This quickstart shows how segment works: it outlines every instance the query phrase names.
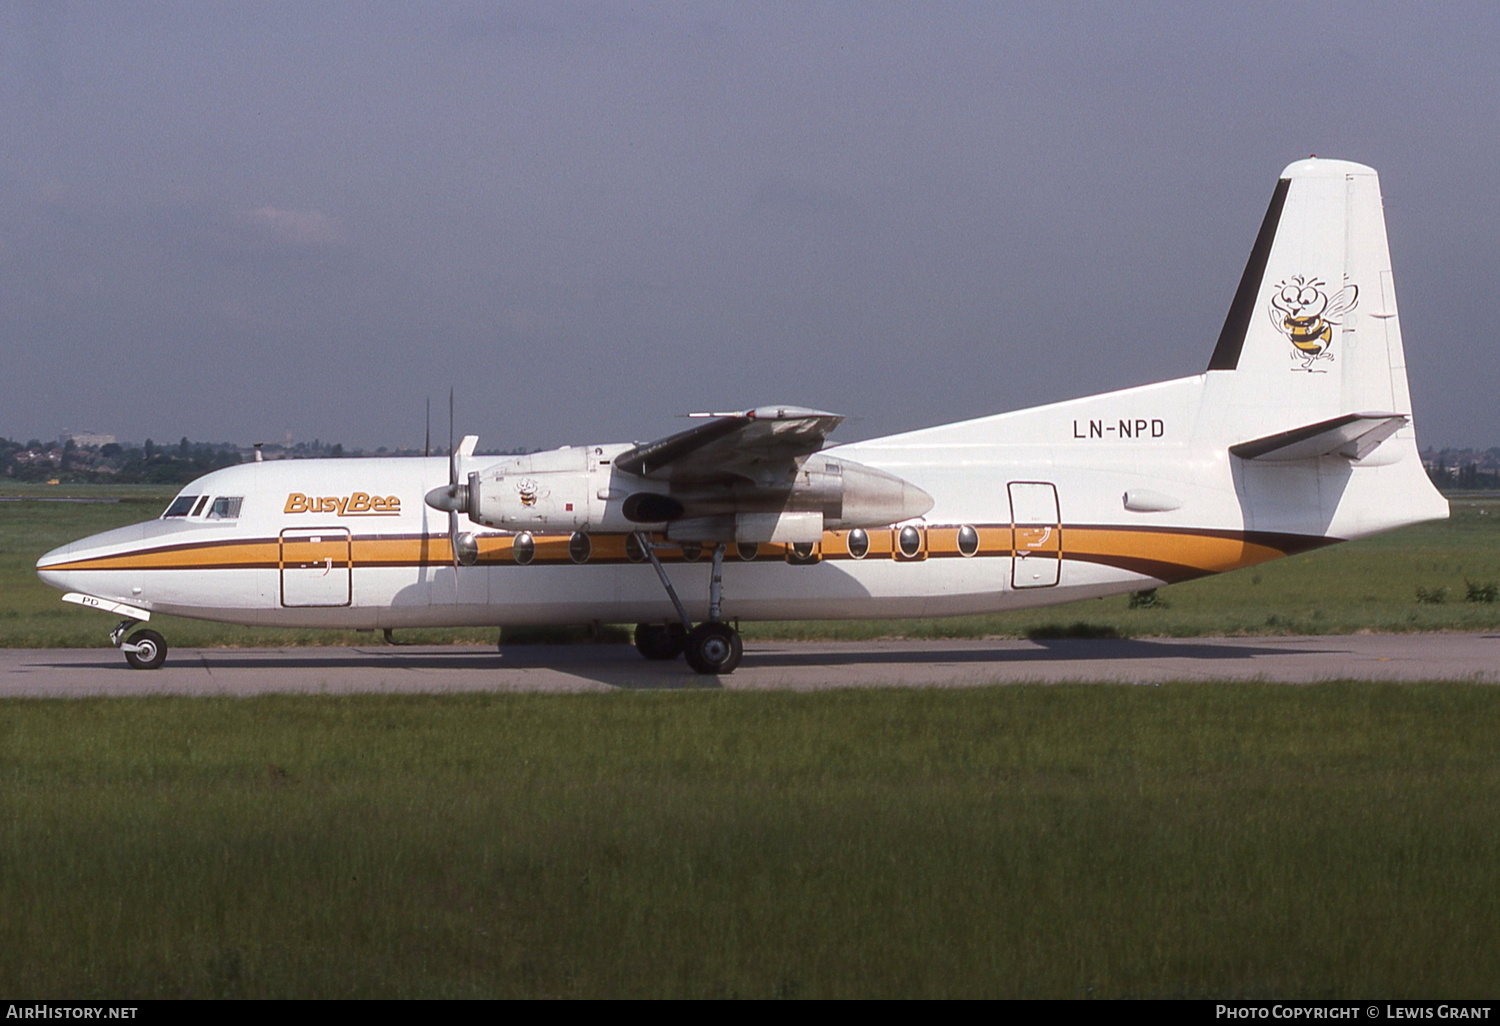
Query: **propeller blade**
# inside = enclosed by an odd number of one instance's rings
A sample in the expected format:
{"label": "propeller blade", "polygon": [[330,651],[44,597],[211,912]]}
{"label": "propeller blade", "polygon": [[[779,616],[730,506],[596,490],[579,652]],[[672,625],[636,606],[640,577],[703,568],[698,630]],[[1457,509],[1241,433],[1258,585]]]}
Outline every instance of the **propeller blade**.
{"label": "propeller blade", "polygon": [[[454,426],[454,389],[450,386],[448,447],[449,455],[449,493],[456,498],[459,494],[458,489],[458,479],[457,456],[453,442]],[[459,568],[459,554],[457,545],[458,519],[456,508],[449,508],[449,529],[450,549],[456,576]]]}

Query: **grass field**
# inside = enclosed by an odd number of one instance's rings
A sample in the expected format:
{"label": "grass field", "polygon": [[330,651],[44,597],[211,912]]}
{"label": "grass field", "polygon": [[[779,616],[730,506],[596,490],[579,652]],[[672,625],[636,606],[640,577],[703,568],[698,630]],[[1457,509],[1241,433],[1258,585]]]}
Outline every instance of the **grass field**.
{"label": "grass field", "polygon": [[[0,993],[43,997],[1492,997],[1500,985],[1500,692],[1483,685],[1026,686],[968,690],[553,695],[172,697],[0,702]],[[750,636],[1016,635],[1042,628],[1128,635],[1495,629],[1500,605],[1464,602],[1466,584],[1500,580],[1500,499],[1460,498],[1453,520],[1159,591],[1157,607],[1132,609],[1124,597],[1008,617],[834,625],[747,625]],[[158,514],[167,496],[138,488],[111,505],[0,502],[0,645],[101,645],[109,620],[60,603],[31,571],[37,555],[60,542]],[[163,619],[173,645],[369,641],[369,635],[251,630]],[[493,630],[426,637],[491,642]]]}
{"label": "grass field", "polygon": [[[1468,586],[1500,583],[1500,495],[1455,496],[1453,518],[1228,574],[1159,589],[1155,607],[1131,609],[1128,595],[1006,615],[932,620],[744,624],[746,638],[1016,637],[1039,631],[1113,633],[1123,636],[1179,636],[1500,629],[1500,603],[1466,602]],[[36,580],[34,560],[48,549],[91,533],[157,516],[170,497],[170,491],[147,487],[45,486],[9,485],[0,494],[42,497],[109,494],[122,500],[114,504],[80,505],[36,501],[0,502],[0,647],[101,647],[114,620],[61,602],[57,593]],[[309,630],[253,629],[161,617],[152,621],[172,646],[370,643],[370,634]],[[402,632],[412,641],[493,643],[495,629]]]}
{"label": "grass field", "polygon": [[1500,985],[1500,689],[1478,685],[1031,686],[972,690],[407,697],[161,698],[0,702],[0,993],[32,997],[849,997],[1493,997]]}

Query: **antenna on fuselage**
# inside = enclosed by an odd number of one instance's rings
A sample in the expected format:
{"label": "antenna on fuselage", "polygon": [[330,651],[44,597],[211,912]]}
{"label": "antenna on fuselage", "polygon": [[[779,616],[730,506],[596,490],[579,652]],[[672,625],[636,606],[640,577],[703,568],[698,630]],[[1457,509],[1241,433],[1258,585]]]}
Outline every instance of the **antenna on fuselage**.
{"label": "antenna on fuselage", "polygon": [[424,450],[424,457],[430,457],[430,395],[426,400],[425,425]]}

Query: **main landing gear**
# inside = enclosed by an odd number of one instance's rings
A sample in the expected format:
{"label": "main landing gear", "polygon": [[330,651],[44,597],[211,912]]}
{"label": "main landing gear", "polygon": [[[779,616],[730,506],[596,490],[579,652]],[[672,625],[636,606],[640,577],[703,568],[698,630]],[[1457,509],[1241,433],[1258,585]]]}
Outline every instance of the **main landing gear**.
{"label": "main landing gear", "polygon": [[650,660],[671,660],[682,654],[691,668],[700,674],[725,675],[732,673],[743,657],[743,645],[738,630],[721,619],[722,569],[726,545],[720,542],[713,550],[709,600],[709,619],[695,627],[656,555],[653,541],[639,531],[635,537],[656,571],[678,615],[679,623],[655,624],[637,624],[634,643],[641,655]]}
{"label": "main landing gear", "polygon": [[129,666],[133,669],[152,670],[159,668],[166,659],[168,648],[162,635],[153,630],[145,629],[134,632],[127,640],[124,634],[140,621],[127,619],[123,621],[111,632],[110,640],[116,647],[121,649]]}

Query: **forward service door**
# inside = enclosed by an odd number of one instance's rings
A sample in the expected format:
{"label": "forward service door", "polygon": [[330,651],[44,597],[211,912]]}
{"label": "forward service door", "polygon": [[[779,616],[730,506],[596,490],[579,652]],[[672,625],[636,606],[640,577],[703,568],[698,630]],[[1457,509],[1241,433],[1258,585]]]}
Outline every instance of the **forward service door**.
{"label": "forward service door", "polygon": [[285,607],[327,607],[348,606],[351,601],[351,580],[352,558],[350,532],[342,528],[297,528],[282,531],[280,537],[280,566],[281,604]]}
{"label": "forward service door", "polygon": [[1011,482],[1008,486],[1012,516],[1012,586],[1017,589],[1055,586],[1059,583],[1062,551],[1062,535],[1056,486],[1045,482]]}

